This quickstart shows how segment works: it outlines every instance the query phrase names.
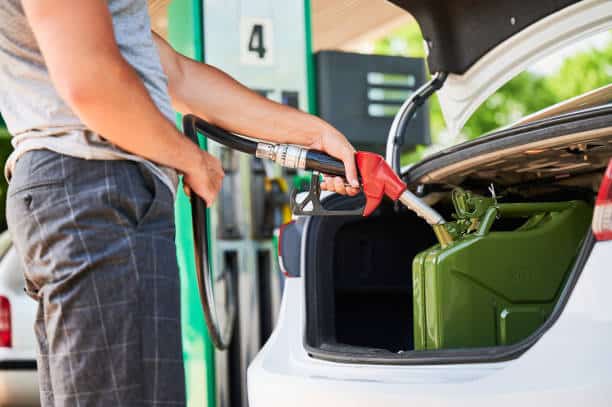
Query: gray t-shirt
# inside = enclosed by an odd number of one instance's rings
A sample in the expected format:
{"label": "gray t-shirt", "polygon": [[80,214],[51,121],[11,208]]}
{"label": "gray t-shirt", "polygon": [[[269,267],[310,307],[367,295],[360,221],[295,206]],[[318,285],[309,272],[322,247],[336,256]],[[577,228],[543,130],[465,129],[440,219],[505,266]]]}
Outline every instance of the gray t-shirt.
{"label": "gray t-shirt", "polygon": [[[13,137],[14,151],[8,159],[4,172],[9,179],[16,160],[27,151],[38,149],[48,149],[64,154],[86,159],[126,159],[142,162],[166,184],[175,194],[178,174],[172,169],[160,166],[118,148],[87,128],[59,95],[52,83],[44,60],[23,10],[20,0],[0,0],[0,111]],[[167,78],[161,66],[160,57],[152,36],[146,0],[108,0],[108,6],[112,15],[115,37],[123,56],[139,75],[156,105],[165,117],[172,121],[174,116],[167,88]],[[125,126],[126,136],[131,131],[128,122]]]}

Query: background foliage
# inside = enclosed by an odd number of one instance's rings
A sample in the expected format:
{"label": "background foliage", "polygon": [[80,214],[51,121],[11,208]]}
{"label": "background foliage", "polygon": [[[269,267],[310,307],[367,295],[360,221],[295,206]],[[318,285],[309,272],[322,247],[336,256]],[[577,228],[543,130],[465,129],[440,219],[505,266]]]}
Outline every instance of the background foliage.
{"label": "background foliage", "polygon": [[[518,75],[501,88],[478,109],[467,123],[462,132],[462,138],[472,139],[519,119],[524,116],[559,102],[612,82],[612,31],[608,34],[609,39],[603,47],[593,47],[579,51],[565,58],[557,69],[548,76],[529,70]],[[414,23],[410,23],[373,43],[373,50],[375,54],[425,57],[423,41],[418,25]],[[434,97],[429,105],[430,112],[432,136],[434,143],[440,143],[444,133],[445,126],[438,100]],[[412,162],[421,158],[429,150],[418,145],[415,151],[404,154],[403,163]]]}

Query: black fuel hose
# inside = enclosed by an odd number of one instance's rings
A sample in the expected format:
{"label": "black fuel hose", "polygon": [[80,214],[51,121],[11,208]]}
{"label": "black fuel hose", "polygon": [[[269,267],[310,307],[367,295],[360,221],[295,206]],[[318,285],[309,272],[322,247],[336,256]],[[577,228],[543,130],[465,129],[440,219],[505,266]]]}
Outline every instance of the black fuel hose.
{"label": "black fuel hose", "polygon": [[185,133],[189,132],[194,133],[198,130],[200,132],[208,138],[226,146],[234,150],[240,151],[249,154],[254,155],[257,148],[257,142],[238,136],[211,124],[193,115],[186,115],[183,119],[183,126]]}
{"label": "black fuel hose", "polygon": [[[202,309],[211,340],[217,349],[224,350],[230,346],[236,321],[237,307],[237,292],[232,275],[223,272],[222,276],[225,280],[227,292],[226,296],[228,303],[226,307],[225,329],[221,328],[216,309],[214,294],[214,285],[215,279],[210,266],[210,258],[208,250],[208,220],[206,202],[194,193],[191,193],[190,199],[192,214],[196,276]],[[197,130],[199,130],[209,136],[213,133],[217,135],[226,132],[211,125],[191,115],[186,115],[183,121],[183,128],[185,135],[191,139],[194,143],[198,144]],[[246,141],[234,136],[230,138],[223,134],[223,142],[227,139],[233,139],[235,148],[250,151],[250,145]]]}
{"label": "black fuel hose", "polygon": [[[198,131],[208,138],[232,149],[253,155],[256,154],[258,143],[227,131],[209,123],[204,120],[193,115],[186,115],[183,119],[183,127],[186,135],[193,138]],[[305,170],[321,172],[325,174],[344,177],[345,175],[345,168],[343,162],[323,152],[315,150],[307,150],[305,160]]]}

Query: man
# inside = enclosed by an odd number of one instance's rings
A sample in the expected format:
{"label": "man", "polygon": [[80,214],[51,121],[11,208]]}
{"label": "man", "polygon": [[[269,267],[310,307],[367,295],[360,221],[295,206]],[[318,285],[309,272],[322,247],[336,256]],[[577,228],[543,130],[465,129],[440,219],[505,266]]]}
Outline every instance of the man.
{"label": "man", "polygon": [[258,96],[215,68],[189,60],[175,53],[162,39],[151,33],[146,0],[1,0],[0,5],[0,109],[14,138],[15,150],[5,168],[10,179],[7,218],[16,248],[24,260],[27,291],[40,303],[35,328],[39,346],[38,364],[42,406],[135,406],[139,405],[176,406],[185,402],[179,315],[179,285],[174,240],[173,204],[178,172],[184,175],[184,183],[210,205],[220,190],[223,173],[219,160],[202,151],[173,127],[173,107],[180,112],[195,114],[231,131],[277,142],[299,144],[324,151],[344,161],[352,188],[345,188],[343,179],[326,180],[326,188],[354,195],[358,188],[352,147],[340,133],[321,120]]}

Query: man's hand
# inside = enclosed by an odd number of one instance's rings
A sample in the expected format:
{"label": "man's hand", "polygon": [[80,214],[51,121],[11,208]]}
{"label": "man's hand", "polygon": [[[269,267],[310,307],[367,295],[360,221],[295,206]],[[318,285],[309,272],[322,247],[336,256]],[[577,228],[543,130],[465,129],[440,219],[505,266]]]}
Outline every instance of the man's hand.
{"label": "man's hand", "polygon": [[321,185],[322,189],[341,194],[353,196],[360,192],[355,161],[355,150],[348,140],[342,134],[329,125],[329,132],[322,135],[320,141],[311,147],[322,151],[343,161],[346,173],[346,180],[341,177],[333,177],[325,176]]}
{"label": "man's hand", "polygon": [[224,174],[220,160],[204,151],[201,151],[201,162],[184,174],[184,181],[188,194],[192,191],[202,198],[209,207],[213,204],[221,188]]}

